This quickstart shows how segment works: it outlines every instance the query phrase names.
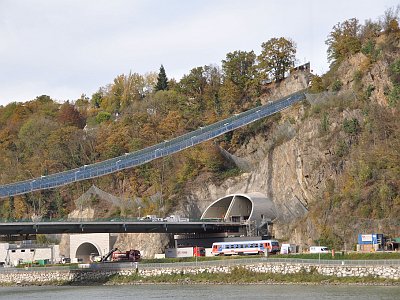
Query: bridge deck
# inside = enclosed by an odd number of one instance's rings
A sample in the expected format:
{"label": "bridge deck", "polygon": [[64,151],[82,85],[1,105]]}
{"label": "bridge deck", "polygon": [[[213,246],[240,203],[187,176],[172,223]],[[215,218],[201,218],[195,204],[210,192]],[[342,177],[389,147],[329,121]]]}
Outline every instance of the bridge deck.
{"label": "bridge deck", "polygon": [[106,221],[102,222],[94,221],[69,221],[67,222],[20,222],[0,223],[0,235],[50,234],[73,233],[211,233],[228,232],[237,233],[246,225],[240,223],[218,222],[142,222]]}

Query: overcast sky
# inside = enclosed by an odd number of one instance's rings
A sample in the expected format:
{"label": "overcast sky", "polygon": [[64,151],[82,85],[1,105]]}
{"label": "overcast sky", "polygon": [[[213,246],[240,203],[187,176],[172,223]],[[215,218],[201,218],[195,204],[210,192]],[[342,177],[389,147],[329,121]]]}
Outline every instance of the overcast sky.
{"label": "overcast sky", "polygon": [[220,64],[228,52],[239,50],[260,52],[261,44],[273,37],[284,37],[293,39],[297,45],[297,57],[300,64],[310,60],[314,73],[321,74],[328,70],[325,41],[334,24],[353,17],[358,18],[362,23],[367,19],[376,20],[385,10],[398,4],[395,0],[331,0],[324,1],[300,0],[162,0],[0,0],[0,106],[14,101],[25,102],[45,93],[57,101],[76,100],[83,93],[90,96],[101,87],[111,83],[117,75],[135,72],[142,74],[152,71],[158,72],[161,63],[165,67],[168,78],[178,79],[195,67],[211,64]]}

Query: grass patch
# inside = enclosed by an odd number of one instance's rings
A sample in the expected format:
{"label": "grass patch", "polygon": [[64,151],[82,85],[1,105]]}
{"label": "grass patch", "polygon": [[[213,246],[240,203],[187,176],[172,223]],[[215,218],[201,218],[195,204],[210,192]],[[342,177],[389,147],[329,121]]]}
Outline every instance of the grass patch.
{"label": "grass patch", "polygon": [[[312,259],[319,260],[317,259],[332,260],[368,260],[391,259],[400,259],[400,252],[384,252],[364,253],[360,253],[354,252],[348,253],[336,252],[333,258],[331,253],[325,253],[317,254],[303,253],[286,255],[284,254],[270,255],[269,258],[307,259]],[[140,264],[153,263],[164,263],[187,262],[195,262],[222,260],[248,259],[252,259],[263,258],[264,256],[257,255],[253,255],[243,256],[236,255],[232,256],[226,256],[204,257],[199,257],[196,259],[195,257],[177,258],[151,259],[143,259]]]}
{"label": "grass patch", "polygon": [[249,258],[260,258],[262,257],[257,255],[247,256],[243,256],[236,255],[232,256],[222,256],[202,257],[194,257],[174,258],[153,259],[142,259],[140,263],[142,264],[151,263],[167,263],[186,262],[200,262],[205,261],[226,260],[231,260]]}
{"label": "grass patch", "polygon": [[359,253],[355,252],[347,253],[336,252],[333,258],[331,253],[311,254],[302,254],[280,255],[276,255],[276,257],[283,258],[311,259],[315,259],[334,260],[368,260],[391,259],[400,259],[400,253],[390,252],[381,252],[363,253]]}
{"label": "grass patch", "polygon": [[239,176],[242,172],[238,167],[233,167],[235,168],[231,168],[224,171],[216,174],[218,180],[224,180],[228,178],[233,177]]}

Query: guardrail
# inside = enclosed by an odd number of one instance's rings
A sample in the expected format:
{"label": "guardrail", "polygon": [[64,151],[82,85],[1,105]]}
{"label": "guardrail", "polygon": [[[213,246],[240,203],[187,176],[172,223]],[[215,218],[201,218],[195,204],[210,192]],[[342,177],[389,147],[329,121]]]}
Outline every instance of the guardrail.
{"label": "guardrail", "polygon": [[142,268],[165,268],[188,267],[203,266],[201,267],[224,266],[237,266],[244,265],[266,263],[271,264],[280,264],[284,263],[289,264],[314,265],[331,265],[366,266],[389,265],[400,265],[400,260],[393,259],[395,260],[333,260],[304,259],[286,258],[272,258],[262,257],[260,258],[230,259],[192,262],[166,263],[162,263],[140,264],[139,267]]}
{"label": "guardrail", "polygon": [[174,221],[163,219],[154,220],[150,220],[138,218],[120,218],[100,218],[96,219],[88,218],[71,218],[49,219],[42,218],[40,219],[6,219],[0,218],[0,223],[33,223],[37,224],[46,223],[75,223],[79,222],[84,223],[93,223],[104,222],[119,223],[123,222],[128,223],[132,222],[143,223],[147,223],[151,222],[156,223],[164,223],[168,224],[173,223],[194,223],[192,222],[200,223],[239,223],[245,226],[246,222],[242,221],[238,222],[227,221],[221,218],[209,219],[192,218],[187,220],[178,220]]}
{"label": "guardrail", "polygon": [[90,179],[109,174],[144,164],[151,161],[183,150],[214,138],[233,130],[247,125],[258,120],[276,113],[304,99],[306,94],[299,92],[269,104],[257,107],[223,120],[180,136],[174,139],[145,148],[141,150],[100,162],[74,169],[50,175],[0,186],[0,198],[18,195],[40,190],[58,187],[74,182]]}
{"label": "guardrail", "polygon": [[[262,257],[258,258],[227,259],[204,261],[165,263],[138,263],[137,268],[142,269],[182,268],[211,267],[237,266],[259,264],[294,264],[318,266],[320,265],[343,266],[358,266],[362,267],[375,266],[400,266],[400,259],[395,259],[389,260],[385,259],[379,260],[333,260],[304,259],[286,258],[277,258]],[[41,271],[45,272],[79,270],[111,270],[109,271],[124,270],[136,268],[136,263],[104,263],[102,264],[81,264],[81,267],[75,265],[71,266],[29,267],[24,268],[0,267],[0,273],[13,272],[34,272]]]}

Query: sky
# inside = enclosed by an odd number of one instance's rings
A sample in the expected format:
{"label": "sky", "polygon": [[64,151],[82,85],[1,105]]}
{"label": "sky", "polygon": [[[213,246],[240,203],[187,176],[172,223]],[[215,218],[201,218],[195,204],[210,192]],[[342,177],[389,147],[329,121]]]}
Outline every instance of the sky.
{"label": "sky", "polygon": [[399,1],[389,0],[300,0],[149,0],[0,0],[0,106],[14,101],[21,102],[32,100],[41,95],[48,95],[58,102],[73,101],[85,94],[89,97],[101,87],[113,82],[114,78],[120,74],[158,72],[162,63],[169,78],[179,79],[193,68],[211,64],[220,65],[227,53],[237,50],[248,51],[254,50],[257,55],[261,53],[261,44],[274,37],[290,38],[296,42],[298,64],[310,61],[314,73],[320,75],[328,70],[325,40],[335,24],[356,16],[363,24],[366,19],[376,20],[388,9],[397,5]]}

